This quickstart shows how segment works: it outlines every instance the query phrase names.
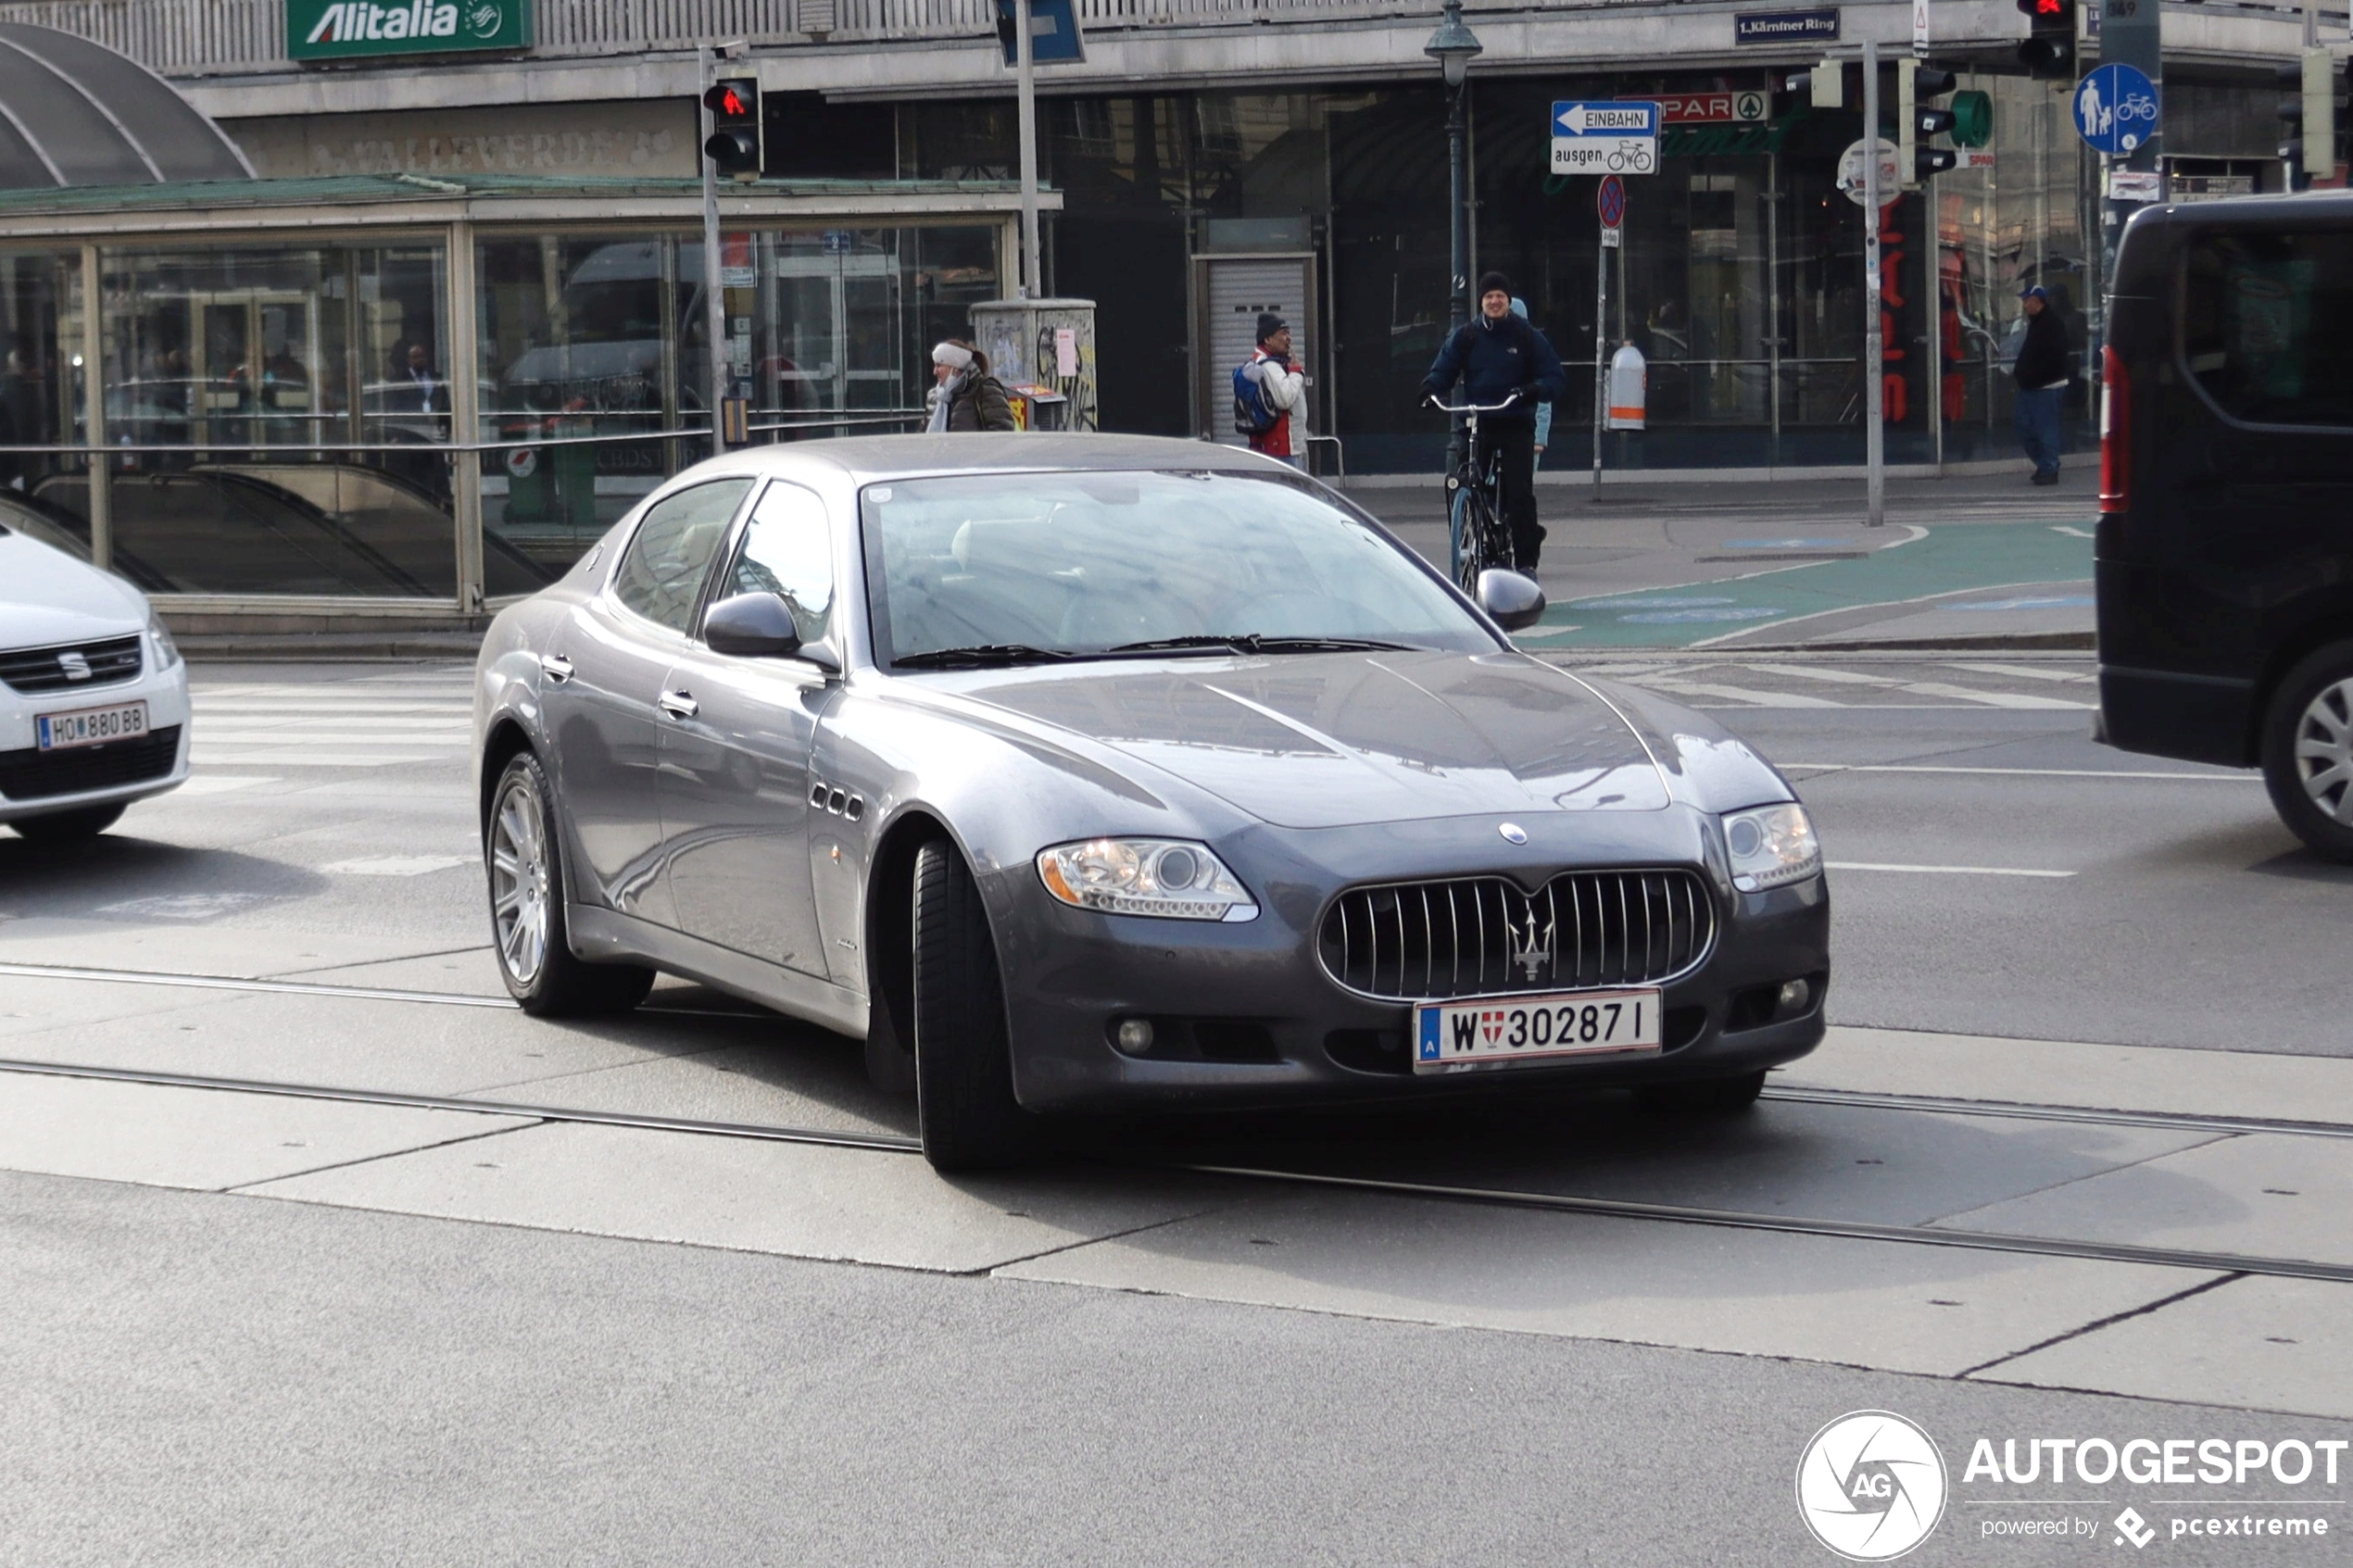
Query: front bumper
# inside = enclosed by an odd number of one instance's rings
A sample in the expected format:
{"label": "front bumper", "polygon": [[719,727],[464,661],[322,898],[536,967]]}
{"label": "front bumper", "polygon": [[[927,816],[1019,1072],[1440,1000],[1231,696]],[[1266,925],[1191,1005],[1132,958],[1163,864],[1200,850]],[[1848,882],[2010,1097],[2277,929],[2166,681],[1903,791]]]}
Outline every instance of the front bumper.
{"label": "front bumper", "polygon": [[[1026,863],[983,874],[1007,988],[1016,1098],[1033,1111],[1208,1109],[1489,1091],[1538,1084],[1639,1085],[1734,1075],[1800,1058],[1821,1041],[1828,975],[1829,897],[1823,878],[1755,895],[1734,893],[1709,850],[1707,819],[1676,808],[1666,812],[1569,814],[1528,823],[1532,842],[1522,851],[1501,844],[1492,819],[1282,834],[1263,829],[1214,848],[1262,897],[1257,920],[1231,924],[1102,915],[1053,901]],[[1414,1074],[1409,1051],[1412,1003],[1368,998],[1341,988],[1315,957],[1315,928],[1330,897],[1345,886],[1424,877],[1493,874],[1543,875],[1574,868],[1693,866],[1716,896],[1716,939],[1704,962],[1663,987],[1667,1031],[1663,1052],[1428,1075]],[[1756,997],[1793,978],[1809,981],[1810,999],[1792,1016],[1758,1012]],[[1149,1055],[1126,1055],[1112,1044],[1117,1023],[1131,1017],[1154,1021],[1157,1042]]]}
{"label": "front bumper", "polygon": [[[167,792],[184,783],[189,773],[192,731],[186,665],[183,660],[164,671],[155,670],[151,659],[137,679],[92,687],[26,694],[0,685],[0,823],[99,807],[128,803]],[[48,755],[53,759],[71,759],[75,768],[44,768],[37,749],[35,717],[134,701],[146,702],[148,735],[177,732],[166,766],[158,754],[153,771],[143,761],[129,769],[141,776],[119,778],[123,749],[140,743],[122,742]],[[77,773],[99,780],[89,787],[69,787]]]}

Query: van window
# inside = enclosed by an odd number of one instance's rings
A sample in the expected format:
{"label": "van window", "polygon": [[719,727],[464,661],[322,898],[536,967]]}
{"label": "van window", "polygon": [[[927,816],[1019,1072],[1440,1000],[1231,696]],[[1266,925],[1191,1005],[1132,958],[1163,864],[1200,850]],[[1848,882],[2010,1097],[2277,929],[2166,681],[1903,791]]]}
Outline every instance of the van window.
{"label": "van window", "polygon": [[2233,418],[2254,424],[2353,427],[2353,231],[2210,232],[2200,236],[2188,251],[2183,316],[2183,352],[2188,370],[2213,402]]}
{"label": "van window", "polygon": [[695,485],[661,499],[646,513],[614,574],[613,594],[625,607],[662,626],[683,633],[688,624],[704,577],[741,499],[753,482],[749,479],[729,479]]}

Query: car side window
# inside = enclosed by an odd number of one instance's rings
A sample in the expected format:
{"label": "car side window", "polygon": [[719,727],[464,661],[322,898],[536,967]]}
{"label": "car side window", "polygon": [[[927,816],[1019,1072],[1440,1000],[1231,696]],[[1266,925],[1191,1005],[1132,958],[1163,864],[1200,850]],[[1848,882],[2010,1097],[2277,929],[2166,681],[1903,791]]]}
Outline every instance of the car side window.
{"label": "car side window", "polygon": [[2353,358],[2342,346],[2353,340],[2353,232],[2249,232],[2202,234],[2188,253],[2183,301],[2183,356],[2191,373],[2222,412],[2251,424],[2353,427]]}
{"label": "car side window", "polygon": [[818,495],[791,483],[771,483],[755,508],[740,548],[721,590],[721,598],[751,592],[774,593],[790,608],[802,643],[813,642],[827,634],[834,600],[834,565],[828,517]]}
{"label": "car side window", "polygon": [[653,505],[641,521],[614,573],[613,592],[623,606],[659,624],[682,633],[687,629],[703,580],[736,508],[754,481],[745,478],[715,481],[680,491]]}

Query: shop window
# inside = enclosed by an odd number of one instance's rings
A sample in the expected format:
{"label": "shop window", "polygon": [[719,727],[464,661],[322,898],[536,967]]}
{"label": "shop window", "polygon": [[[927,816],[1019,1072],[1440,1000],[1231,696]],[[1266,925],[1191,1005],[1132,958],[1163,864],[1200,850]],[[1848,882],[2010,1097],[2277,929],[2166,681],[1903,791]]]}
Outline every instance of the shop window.
{"label": "shop window", "polygon": [[2202,236],[2188,251],[2181,347],[2188,369],[2207,395],[2230,417],[2254,424],[2353,427],[2353,359],[2342,348],[2353,336],[2353,232],[2214,232]]}
{"label": "shop window", "polygon": [[[106,252],[102,372],[106,442],[113,451],[112,550],[117,568],[155,592],[293,593],[444,598],[455,592],[445,256],[437,244],[318,245]],[[63,468],[31,485],[33,496],[87,515],[87,478]]]}

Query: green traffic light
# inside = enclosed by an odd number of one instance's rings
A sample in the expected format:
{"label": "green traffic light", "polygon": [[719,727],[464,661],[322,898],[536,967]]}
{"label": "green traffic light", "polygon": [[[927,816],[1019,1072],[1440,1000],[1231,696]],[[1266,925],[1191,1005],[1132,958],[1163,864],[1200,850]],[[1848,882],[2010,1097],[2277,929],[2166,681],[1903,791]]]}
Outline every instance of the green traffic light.
{"label": "green traffic light", "polygon": [[1949,108],[1953,118],[1951,139],[1957,145],[1966,147],[1982,147],[1990,144],[1993,132],[1993,107],[1990,95],[1982,91],[1967,91],[1956,94]]}

